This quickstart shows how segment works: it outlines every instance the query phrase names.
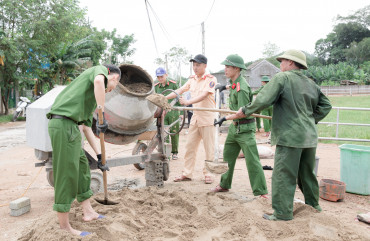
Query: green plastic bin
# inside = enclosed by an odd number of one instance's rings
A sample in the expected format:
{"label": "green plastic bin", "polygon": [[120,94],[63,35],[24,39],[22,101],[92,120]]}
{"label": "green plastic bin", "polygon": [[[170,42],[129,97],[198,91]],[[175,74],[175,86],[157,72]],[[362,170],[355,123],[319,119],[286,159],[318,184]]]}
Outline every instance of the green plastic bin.
{"label": "green plastic bin", "polygon": [[365,146],[348,144],[344,144],[339,146],[340,150],[340,180],[346,184],[346,192],[354,193],[364,195],[370,195],[370,146]]}

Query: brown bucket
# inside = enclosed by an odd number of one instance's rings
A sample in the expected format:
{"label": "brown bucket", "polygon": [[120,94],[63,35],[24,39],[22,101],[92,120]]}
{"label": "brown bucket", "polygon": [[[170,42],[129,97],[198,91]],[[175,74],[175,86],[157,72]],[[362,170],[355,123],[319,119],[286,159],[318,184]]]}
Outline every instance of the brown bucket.
{"label": "brown bucket", "polygon": [[330,201],[336,202],[339,200],[343,200],[346,188],[346,184],[343,182],[338,181],[330,179],[322,179],[319,186],[320,198]]}

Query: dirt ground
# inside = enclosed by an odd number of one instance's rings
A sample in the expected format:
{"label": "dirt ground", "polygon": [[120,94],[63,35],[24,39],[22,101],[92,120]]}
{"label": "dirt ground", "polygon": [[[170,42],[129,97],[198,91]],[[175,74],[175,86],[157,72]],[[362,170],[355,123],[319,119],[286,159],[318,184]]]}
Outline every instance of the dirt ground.
{"label": "dirt ground", "polygon": [[[312,208],[298,202],[294,204],[294,220],[287,222],[282,221],[274,222],[262,219],[263,213],[271,213],[271,195],[269,200],[254,197],[249,182],[244,159],[237,159],[232,188],[229,193],[209,193],[210,189],[218,184],[220,176],[216,175],[214,184],[204,184],[202,173],[204,156],[203,145],[199,148],[194,180],[190,182],[175,183],[172,179],[180,174],[183,166],[184,147],[186,140],[186,129],[181,132],[179,159],[170,162],[170,177],[162,189],[145,187],[145,171],[139,171],[132,165],[112,168],[108,175],[109,199],[119,201],[119,205],[111,206],[104,206],[92,201],[94,207],[100,213],[106,215],[104,219],[86,223],[82,222],[82,212],[79,205],[75,202],[72,207],[70,217],[73,227],[93,233],[82,240],[321,240],[370,240],[370,226],[356,220],[356,214],[370,212],[370,197],[346,193],[343,202],[331,202],[319,199],[324,212],[318,213]],[[33,149],[26,145],[25,136],[25,121],[14,123],[0,124],[0,184],[0,240],[80,240],[82,238],[74,237],[59,229],[55,213],[52,209],[53,201],[53,189],[47,182],[45,170],[34,166],[37,161]],[[318,179],[326,178],[340,180],[340,150],[336,144],[318,144],[317,153],[319,159]],[[31,199],[31,212],[18,217],[10,217],[8,203],[20,197],[27,189],[25,196]],[[107,158],[130,155],[134,145],[118,146],[106,144]],[[272,170],[264,170],[270,194]],[[261,164],[273,166],[273,159],[261,159]],[[297,190],[295,198],[303,200],[303,194]],[[220,144],[225,140],[226,133],[221,133]],[[264,140],[261,134],[257,132],[257,139]]]}

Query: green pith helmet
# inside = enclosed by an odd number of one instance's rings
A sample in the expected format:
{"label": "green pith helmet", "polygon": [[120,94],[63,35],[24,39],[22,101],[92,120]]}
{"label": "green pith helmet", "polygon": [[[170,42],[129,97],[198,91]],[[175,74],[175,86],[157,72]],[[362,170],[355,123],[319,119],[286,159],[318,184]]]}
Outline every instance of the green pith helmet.
{"label": "green pith helmet", "polygon": [[269,82],[270,80],[271,79],[267,76],[263,76],[261,80],[263,82]]}
{"label": "green pith helmet", "polygon": [[282,59],[286,59],[291,60],[300,64],[305,68],[303,69],[307,69],[306,57],[304,53],[298,50],[296,50],[290,49],[292,50],[288,50],[282,55],[276,58],[280,63]]}
{"label": "green pith helmet", "polygon": [[237,67],[243,69],[247,70],[246,69],[243,58],[236,54],[234,54],[227,56],[227,58],[220,64],[224,65]]}

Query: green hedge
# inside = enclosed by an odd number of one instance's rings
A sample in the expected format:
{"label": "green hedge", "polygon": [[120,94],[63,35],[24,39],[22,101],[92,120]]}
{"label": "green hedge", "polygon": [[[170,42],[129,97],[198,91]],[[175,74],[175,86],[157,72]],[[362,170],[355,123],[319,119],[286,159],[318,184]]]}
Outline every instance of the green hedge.
{"label": "green hedge", "polygon": [[356,81],[360,84],[370,84],[370,61],[363,63],[359,68],[355,65],[343,62],[336,64],[332,64],[324,66],[309,66],[308,70],[304,70],[305,75],[312,79],[320,85],[327,84],[332,85],[339,84],[341,80],[351,80]]}

